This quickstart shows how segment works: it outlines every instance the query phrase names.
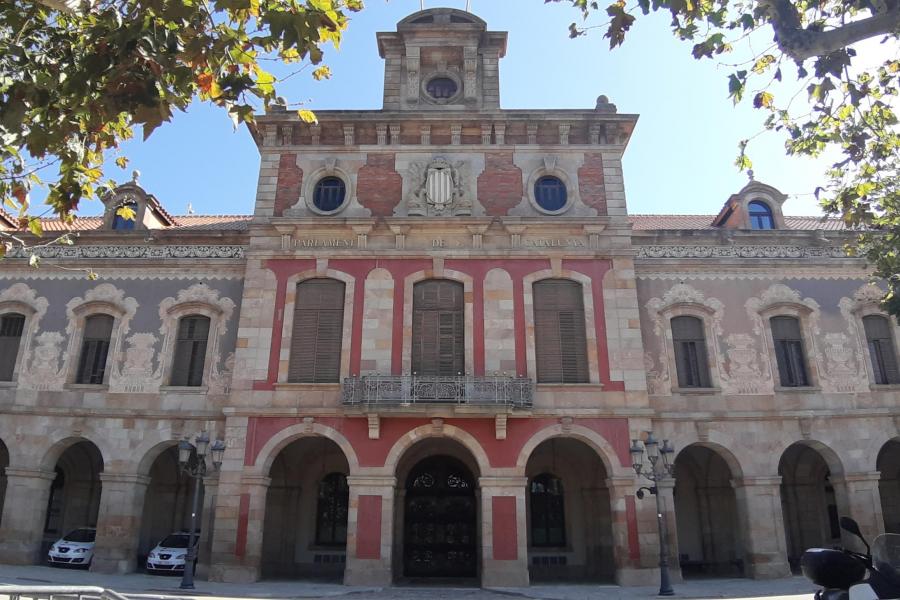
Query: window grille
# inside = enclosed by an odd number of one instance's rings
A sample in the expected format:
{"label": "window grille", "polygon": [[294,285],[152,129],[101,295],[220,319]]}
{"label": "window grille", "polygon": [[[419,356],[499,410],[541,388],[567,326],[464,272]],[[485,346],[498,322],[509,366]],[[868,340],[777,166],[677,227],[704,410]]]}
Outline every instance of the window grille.
{"label": "window grille", "polygon": [[85,321],[79,365],[76,379],[76,383],[83,384],[100,384],[104,383],[105,370],[114,320],[112,316],[102,314],[89,316]]}
{"label": "window grille", "polygon": [[770,320],[780,381],[783,387],[801,387],[810,385],[806,367],[806,363],[800,327],[800,322],[796,317],[778,316]]}
{"label": "window grille", "polygon": [[535,547],[562,547],[566,545],[565,519],[563,486],[561,480],[548,473],[537,475],[532,481],[530,487],[531,523],[531,545]]}
{"label": "window grille", "polygon": [[711,386],[703,321],[698,318],[690,316],[681,316],[671,319],[671,323],[678,381],[679,388],[707,388]]}
{"label": "window grille", "polygon": [[25,316],[17,313],[8,313],[0,317],[0,381],[11,381],[13,377],[20,344],[24,329],[25,321]]}
{"label": "window grille", "polygon": [[192,315],[180,318],[179,323],[172,370],[171,385],[176,386],[202,386],[210,325],[210,318],[199,315]]}
{"label": "window grille", "polygon": [[893,339],[892,324],[887,317],[876,315],[870,315],[863,318],[863,322],[873,371],[874,383],[878,385],[900,384],[900,373],[897,362]]}
{"label": "window grille", "polygon": [[319,481],[316,520],[316,544],[322,546],[346,546],[347,530],[349,491],[346,475],[339,473],[331,473]]}

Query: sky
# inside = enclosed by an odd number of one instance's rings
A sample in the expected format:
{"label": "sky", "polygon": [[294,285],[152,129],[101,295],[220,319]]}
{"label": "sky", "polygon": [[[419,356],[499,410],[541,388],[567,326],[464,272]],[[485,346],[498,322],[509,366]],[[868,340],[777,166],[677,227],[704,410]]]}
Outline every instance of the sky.
{"label": "sky", "polygon": [[[487,21],[489,30],[509,31],[508,51],[501,63],[501,107],[508,109],[593,108],[599,95],[607,95],[620,112],[641,115],[624,157],[626,195],[630,213],[713,214],[749,180],[733,165],[739,141],[760,132],[765,114],[752,108],[748,99],[736,108],[727,96],[727,78],[730,68],[691,58],[689,44],[675,40],[663,15],[640,18],[621,48],[611,51],[600,30],[575,40],[568,38],[568,25],[581,16],[569,3],[545,4],[543,0],[471,0],[471,11]],[[245,127],[235,130],[224,110],[197,102],[143,142],[136,139],[122,147],[131,162],[125,172],[110,163],[106,175],[123,182],[130,179],[132,169],[140,170],[140,184],[174,214],[186,214],[189,204],[197,214],[252,214],[259,160],[257,149]],[[418,10],[420,0],[369,0],[364,11],[354,14],[339,51],[328,46],[324,60],[332,68],[333,78],[319,83],[303,72],[279,88],[289,102],[304,102],[312,109],[381,109],[384,63],[378,56],[375,32],[395,30],[397,21]],[[764,133],[749,146],[756,179],[774,186],[789,196],[783,211],[796,215],[820,214],[812,191],[822,183],[827,161],[785,156],[783,139],[778,133]],[[466,0],[425,0],[426,9],[441,6],[465,8]],[[81,214],[99,214],[99,201],[83,204]],[[768,31],[759,42],[768,42]]]}

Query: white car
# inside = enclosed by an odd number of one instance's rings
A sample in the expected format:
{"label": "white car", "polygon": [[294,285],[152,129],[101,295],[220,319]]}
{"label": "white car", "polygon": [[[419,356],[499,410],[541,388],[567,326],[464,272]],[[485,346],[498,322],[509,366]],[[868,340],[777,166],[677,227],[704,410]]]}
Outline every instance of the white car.
{"label": "white car", "polygon": [[86,568],[90,565],[94,552],[96,529],[84,527],[73,530],[52,544],[48,553],[48,564],[55,565],[82,566]]}
{"label": "white car", "polygon": [[[146,569],[148,573],[183,573],[188,550],[189,538],[189,532],[178,532],[170,534],[152,549],[146,561]],[[199,531],[195,535],[194,543],[195,549],[199,542]]]}

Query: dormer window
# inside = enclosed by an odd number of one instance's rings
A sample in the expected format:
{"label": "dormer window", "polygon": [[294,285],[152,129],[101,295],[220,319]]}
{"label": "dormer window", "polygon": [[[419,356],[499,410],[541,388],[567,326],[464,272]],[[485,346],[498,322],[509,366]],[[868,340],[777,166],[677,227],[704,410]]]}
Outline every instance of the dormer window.
{"label": "dormer window", "polygon": [[[122,204],[116,209],[116,213],[114,216],[112,224],[112,229],[125,231],[135,229],[138,206],[136,202],[127,202]],[[120,208],[130,208],[133,212],[136,218],[127,219],[117,213]]]}
{"label": "dormer window", "polygon": [[775,222],[771,208],[766,203],[756,200],[749,202],[748,207],[749,217],[751,229],[756,230],[771,230],[775,229]]}

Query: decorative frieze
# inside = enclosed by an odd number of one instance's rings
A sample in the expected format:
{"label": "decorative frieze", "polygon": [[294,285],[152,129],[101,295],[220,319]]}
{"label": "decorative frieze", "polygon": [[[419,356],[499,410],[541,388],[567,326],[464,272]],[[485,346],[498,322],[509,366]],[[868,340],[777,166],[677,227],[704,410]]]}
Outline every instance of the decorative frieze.
{"label": "decorative frieze", "polygon": [[[35,249],[34,253],[45,259],[70,260],[87,259],[91,260],[102,259],[130,259],[244,259],[246,247],[237,245],[167,245],[163,246],[131,245],[77,245],[75,246],[49,246]],[[6,257],[12,259],[25,259],[29,256],[19,248],[14,248]]]}
{"label": "decorative frieze", "polygon": [[816,258],[848,258],[846,251],[840,246],[813,247],[789,245],[746,245],[742,246],[692,245],[651,245],[637,247],[637,258],[677,258],[702,259],[711,258],[715,259],[724,258],[778,258],[793,259]]}

